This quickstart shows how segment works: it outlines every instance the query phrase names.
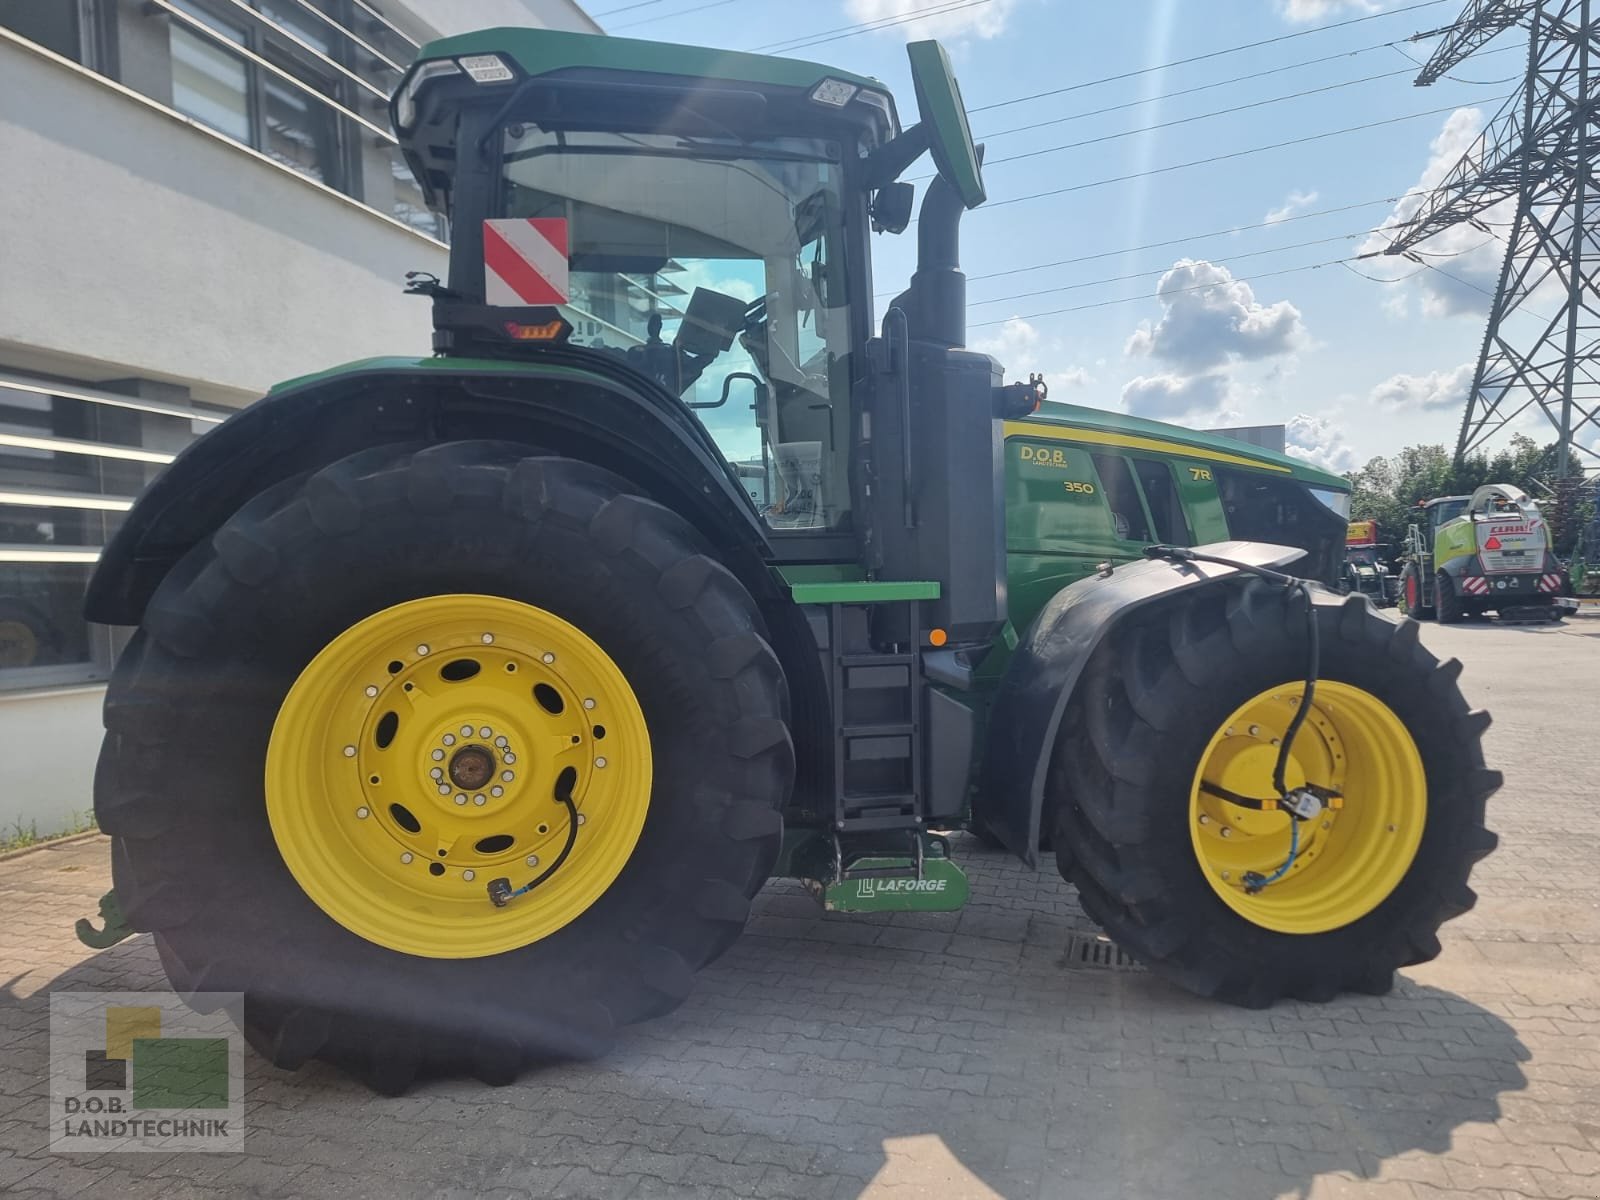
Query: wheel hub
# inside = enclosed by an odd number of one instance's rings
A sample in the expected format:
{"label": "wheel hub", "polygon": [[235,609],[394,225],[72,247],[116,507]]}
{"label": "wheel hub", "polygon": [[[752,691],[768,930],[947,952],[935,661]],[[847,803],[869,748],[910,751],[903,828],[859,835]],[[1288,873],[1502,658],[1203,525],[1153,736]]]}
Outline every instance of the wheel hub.
{"label": "wheel hub", "polygon": [[494,775],[497,764],[497,757],[488,747],[474,744],[459,748],[450,758],[447,773],[452,783],[458,788],[473,791],[483,787]]}

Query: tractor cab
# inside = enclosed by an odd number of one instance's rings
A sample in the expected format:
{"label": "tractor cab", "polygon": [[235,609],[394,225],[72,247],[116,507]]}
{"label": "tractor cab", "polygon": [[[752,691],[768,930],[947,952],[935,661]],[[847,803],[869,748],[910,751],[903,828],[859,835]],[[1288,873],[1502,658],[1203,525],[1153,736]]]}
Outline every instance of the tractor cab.
{"label": "tractor cab", "polygon": [[[965,297],[954,249],[959,212],[985,198],[977,158],[949,62],[936,42],[908,47],[924,121],[903,131],[893,98],[873,79],[814,64],[682,46],[523,29],[497,29],[433,43],[412,68],[393,99],[393,118],[404,151],[433,206],[447,213],[453,230],[448,280],[422,283],[435,301],[436,351],[449,357],[609,360],[693,412],[740,496],[754,506],[776,561],[873,560],[892,577],[933,579],[959,599],[943,622],[981,642],[1000,622],[999,492],[992,405],[999,372],[985,356],[961,354]],[[924,197],[921,268],[884,339],[873,336],[870,235],[903,232],[912,216],[913,188],[895,177],[927,149],[941,172]],[[982,496],[964,495],[987,533],[977,553],[931,534],[909,539],[904,473],[918,456],[936,468],[964,455],[953,473],[979,480]],[[913,449],[907,371],[918,374],[919,441]],[[911,364],[909,346],[921,341],[931,348]]]}

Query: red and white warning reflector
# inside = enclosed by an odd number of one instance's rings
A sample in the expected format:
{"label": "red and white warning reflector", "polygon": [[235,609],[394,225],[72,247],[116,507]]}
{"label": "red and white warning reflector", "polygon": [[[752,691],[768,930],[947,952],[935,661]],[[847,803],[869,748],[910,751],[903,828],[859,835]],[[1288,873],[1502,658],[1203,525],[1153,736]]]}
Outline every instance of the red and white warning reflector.
{"label": "red and white warning reflector", "polygon": [[569,297],[568,224],[566,218],[504,218],[484,220],[483,227],[485,285],[485,303],[494,306],[546,306],[566,303]]}

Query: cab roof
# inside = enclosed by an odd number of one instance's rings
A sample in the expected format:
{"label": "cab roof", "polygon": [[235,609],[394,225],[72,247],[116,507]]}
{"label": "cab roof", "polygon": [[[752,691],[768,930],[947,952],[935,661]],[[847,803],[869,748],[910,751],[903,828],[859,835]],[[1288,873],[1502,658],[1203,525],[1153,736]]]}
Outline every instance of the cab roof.
{"label": "cab roof", "polygon": [[[526,76],[539,76],[572,69],[606,70],[809,90],[826,79],[840,80],[890,97],[887,87],[878,79],[807,61],[671,43],[524,27],[494,27],[435,40],[422,46],[411,69],[426,61],[468,55],[496,54],[511,58]],[[892,133],[899,133],[897,118],[891,117]]]}
{"label": "cab roof", "polygon": [[1064,403],[1046,402],[1027,421],[1087,428],[1103,433],[1163,441],[1193,448],[1199,458],[1215,458],[1220,455],[1232,460],[1246,460],[1241,465],[1255,465],[1281,475],[1286,471],[1291,477],[1317,487],[1348,492],[1352,486],[1349,479],[1322,469],[1302,459],[1249,444],[1224,435],[1200,431],[1131,415]]}

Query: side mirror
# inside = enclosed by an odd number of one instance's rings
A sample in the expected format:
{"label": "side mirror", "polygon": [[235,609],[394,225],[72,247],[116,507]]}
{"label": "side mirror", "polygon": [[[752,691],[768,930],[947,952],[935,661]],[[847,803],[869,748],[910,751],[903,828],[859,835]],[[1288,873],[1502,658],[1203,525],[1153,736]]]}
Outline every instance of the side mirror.
{"label": "side mirror", "polygon": [[902,181],[885,184],[874,194],[869,211],[874,232],[901,233],[909,226],[914,207],[915,187],[912,183]]}
{"label": "side mirror", "polygon": [[928,146],[938,171],[956,190],[966,208],[974,208],[986,200],[979,157],[972,137],[960,91],[947,54],[936,40],[908,43],[907,51],[918,101],[920,122],[928,131]]}

